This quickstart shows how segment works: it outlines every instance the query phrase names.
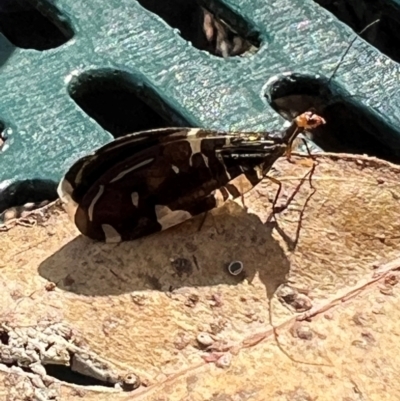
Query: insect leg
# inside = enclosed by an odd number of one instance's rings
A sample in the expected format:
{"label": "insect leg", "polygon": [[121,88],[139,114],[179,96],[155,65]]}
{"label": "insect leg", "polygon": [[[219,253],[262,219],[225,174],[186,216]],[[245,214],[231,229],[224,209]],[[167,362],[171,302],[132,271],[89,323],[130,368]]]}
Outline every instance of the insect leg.
{"label": "insect leg", "polygon": [[276,208],[276,204],[277,202],[282,189],[282,182],[275,178],[267,175],[264,177],[267,178],[272,182],[278,185],[278,189],[275,195],[272,206],[272,214],[275,215],[275,213],[279,213],[281,211]]}
{"label": "insect leg", "polygon": [[206,220],[208,213],[208,212],[207,210],[204,214],[199,226],[197,231],[200,232]]}
{"label": "insect leg", "polygon": [[315,190],[315,188],[312,183],[312,177],[318,162],[317,161],[317,160],[312,154],[310,150],[306,140],[303,138],[301,138],[306,148],[307,152],[309,156],[313,161],[313,165],[312,165],[311,169],[308,174],[309,182],[310,187],[314,190]]}
{"label": "insect leg", "polygon": [[248,209],[245,204],[244,195],[242,192],[241,196],[241,200],[243,209],[246,211],[248,210]]}
{"label": "insect leg", "polygon": [[[312,177],[312,175],[316,167],[316,164],[313,164],[313,166],[300,181],[300,182],[284,204],[277,207],[276,204],[278,200],[282,187],[282,182],[273,177],[267,176],[266,177],[279,186],[279,187],[276,193],[272,206],[272,215],[275,216],[275,214],[280,213],[288,208],[288,207],[298,192],[300,190],[301,186],[308,177]],[[315,192],[315,188],[311,185],[312,188]]]}
{"label": "insect leg", "polygon": [[293,142],[294,140],[297,136],[299,131],[299,127],[296,127],[295,131],[293,132],[292,136],[289,140],[285,153],[286,159],[287,157],[288,162],[292,163],[291,156],[292,151],[293,147]]}

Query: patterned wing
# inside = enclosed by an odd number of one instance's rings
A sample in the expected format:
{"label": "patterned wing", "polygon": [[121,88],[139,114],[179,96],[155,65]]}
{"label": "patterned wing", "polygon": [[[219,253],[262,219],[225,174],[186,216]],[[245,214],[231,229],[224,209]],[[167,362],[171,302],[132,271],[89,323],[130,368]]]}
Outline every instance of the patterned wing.
{"label": "patterned wing", "polygon": [[[116,242],[136,239],[176,225],[198,214],[222,205],[228,199],[233,199],[248,191],[261,180],[259,162],[271,156],[271,148],[264,143],[255,147],[247,134],[240,133],[232,134],[200,130],[188,132],[185,138],[180,137],[169,141],[165,136],[154,145],[135,153],[107,169],[86,191],[73,214],[75,223],[81,232],[88,237],[109,242]],[[257,148],[258,158],[243,155],[238,158],[230,158],[228,165],[224,162],[223,152],[240,145],[239,149],[244,148],[246,140],[251,148],[250,153]]]}
{"label": "patterned wing", "polygon": [[[57,190],[60,198],[64,204],[69,215],[74,216],[76,210],[83,197],[93,183],[112,167],[116,164],[122,162],[135,154],[160,142],[174,141],[180,138],[185,138],[189,135],[195,135],[199,132],[206,132],[210,135],[211,131],[189,128],[166,128],[162,129],[144,131],[128,135],[117,139],[103,146],[90,155],[84,157],[78,160],[73,164],[60,182]],[[221,131],[218,135],[225,135]]]}
{"label": "patterned wing", "polygon": [[58,192],[61,199],[65,196],[70,196],[74,202],[78,203],[90,185],[112,166],[116,163],[122,161],[137,152],[154,145],[163,138],[170,140],[177,138],[184,138],[193,129],[189,128],[164,128],[162,129],[152,130],[135,133],[119,138],[103,146],[90,155],[84,157],[76,161],[66,174],[60,184]]}

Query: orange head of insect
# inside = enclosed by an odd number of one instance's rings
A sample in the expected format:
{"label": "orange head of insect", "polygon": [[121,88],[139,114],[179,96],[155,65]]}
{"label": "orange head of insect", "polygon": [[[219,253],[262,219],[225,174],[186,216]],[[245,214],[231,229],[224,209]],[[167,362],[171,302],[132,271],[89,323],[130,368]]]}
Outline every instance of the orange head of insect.
{"label": "orange head of insect", "polygon": [[288,137],[287,142],[286,156],[289,158],[291,153],[294,141],[299,134],[305,130],[310,129],[314,129],[321,125],[326,124],[326,122],[324,118],[310,111],[306,111],[298,116],[293,120],[292,126],[292,134]]}
{"label": "orange head of insect", "polygon": [[325,119],[322,117],[310,111],[307,111],[296,117],[295,120],[297,127],[301,127],[305,129],[312,129],[317,127],[326,123]]}

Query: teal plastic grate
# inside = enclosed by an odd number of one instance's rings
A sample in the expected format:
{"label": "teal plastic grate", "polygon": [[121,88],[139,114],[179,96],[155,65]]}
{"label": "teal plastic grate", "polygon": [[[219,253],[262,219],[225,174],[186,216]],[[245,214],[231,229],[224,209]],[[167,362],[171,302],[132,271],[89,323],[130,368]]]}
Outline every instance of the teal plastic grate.
{"label": "teal plastic grate", "polygon": [[[116,137],[138,130],[167,126],[197,126],[227,130],[269,130],[281,128],[285,119],[312,106],[327,119],[327,125],[315,135],[315,142],[325,150],[369,153],[397,162],[400,158],[400,106],[399,65],[377,49],[380,41],[357,39],[332,81],[329,77],[353,37],[354,31],[328,11],[330,2],[324,1],[323,7],[311,0],[227,0],[192,2],[193,10],[182,13],[180,1],[165,1],[164,20],[152,8],[158,1],[139,0],[82,1],[6,0],[0,7],[0,91],[1,97],[0,120],[4,127],[2,135],[7,139],[0,150],[0,210],[35,199],[55,196],[54,186],[73,161]],[[227,21],[234,31],[225,32],[225,39],[242,44],[239,49],[218,50],[215,21],[210,25],[201,12],[200,4],[214,15]],[[181,20],[187,12],[188,32],[203,32],[203,38],[193,47],[183,27],[178,31],[171,19]],[[395,35],[389,41],[382,27],[375,30],[375,37],[387,42],[393,49],[400,43]],[[398,0],[382,1],[373,10],[397,8]],[[364,14],[358,18],[361,24],[372,22]],[[204,29],[209,30],[209,42],[204,44]],[[363,9],[370,3],[364,0],[358,8]],[[389,49],[387,55],[399,59]],[[392,13],[391,18],[397,21],[397,14]]]}

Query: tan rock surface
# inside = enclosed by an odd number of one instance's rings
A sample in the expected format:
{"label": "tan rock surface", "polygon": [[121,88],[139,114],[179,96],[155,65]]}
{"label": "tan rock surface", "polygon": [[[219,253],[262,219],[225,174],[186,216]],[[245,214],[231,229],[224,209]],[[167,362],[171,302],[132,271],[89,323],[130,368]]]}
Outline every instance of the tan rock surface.
{"label": "tan rock surface", "polygon": [[[164,232],[137,241],[115,245],[96,243],[82,237],[57,204],[33,213],[1,232],[0,266],[2,349],[8,348],[2,330],[25,339],[27,329],[53,327],[57,322],[72,330],[72,339],[43,339],[49,348],[54,340],[62,342],[72,353],[87,352],[117,376],[131,373],[139,376],[144,385],[130,393],[103,387],[76,386],[58,382],[41,386],[33,374],[22,373],[3,366],[0,370],[0,399],[14,400],[56,396],[60,400],[207,400],[220,401],[253,400],[400,400],[400,386],[396,378],[400,369],[399,348],[396,339],[400,334],[397,275],[400,237],[400,168],[371,158],[321,155],[312,177],[313,191],[306,179],[287,210],[276,216],[277,223],[267,221],[277,186],[267,179],[240,200],[208,215],[200,231],[201,217]],[[271,174],[283,182],[280,204],[290,195],[310,168],[310,159],[294,158],[296,164],[280,160]],[[235,260],[243,261],[244,273],[236,277],[229,275],[226,265]],[[203,343],[212,343],[208,350],[197,341],[199,333]],[[271,322],[277,329],[274,335]]]}

